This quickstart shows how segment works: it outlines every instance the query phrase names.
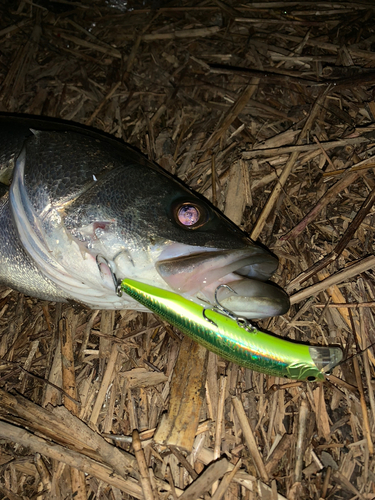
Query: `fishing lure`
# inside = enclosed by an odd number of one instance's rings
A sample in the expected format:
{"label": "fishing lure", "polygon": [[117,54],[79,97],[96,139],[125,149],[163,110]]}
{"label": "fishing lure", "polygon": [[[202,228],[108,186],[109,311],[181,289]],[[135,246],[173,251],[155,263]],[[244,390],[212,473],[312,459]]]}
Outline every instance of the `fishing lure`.
{"label": "fishing lure", "polygon": [[175,293],[127,278],[118,283],[118,293],[124,292],[152,311],[160,317],[175,326],[185,334],[200,344],[224,358],[237,364],[265,374],[300,380],[321,381],[325,379],[325,375],[342,360],[342,350],[338,347],[311,346],[299,344],[270,335],[259,330],[245,319],[238,317],[222,307],[218,301],[216,306],[211,310]]}

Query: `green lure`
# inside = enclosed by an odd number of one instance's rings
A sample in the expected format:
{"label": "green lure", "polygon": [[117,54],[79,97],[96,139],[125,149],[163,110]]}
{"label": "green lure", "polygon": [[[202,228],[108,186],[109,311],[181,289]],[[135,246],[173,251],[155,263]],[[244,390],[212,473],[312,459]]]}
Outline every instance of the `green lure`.
{"label": "green lure", "polygon": [[121,290],[165,320],[169,322],[195,341],[224,358],[237,364],[265,374],[300,380],[321,381],[325,379],[325,374],[338,364],[342,358],[342,351],[339,347],[308,346],[295,343],[264,333],[240,318],[236,320],[213,309],[206,309],[200,305],[175,293],[130,279],[123,279],[120,285]]}

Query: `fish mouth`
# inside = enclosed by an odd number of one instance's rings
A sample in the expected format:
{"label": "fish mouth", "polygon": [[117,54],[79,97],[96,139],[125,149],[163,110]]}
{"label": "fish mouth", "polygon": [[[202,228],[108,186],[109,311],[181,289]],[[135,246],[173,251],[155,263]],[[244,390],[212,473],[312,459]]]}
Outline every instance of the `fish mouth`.
{"label": "fish mouth", "polygon": [[285,314],[289,308],[289,298],[285,292],[276,285],[267,281],[276,270],[278,263],[277,259],[263,248],[253,245],[244,248],[235,250],[200,249],[193,253],[167,258],[167,254],[163,252],[156,264],[156,269],[165,282],[175,291],[191,298],[210,302],[212,306],[216,304],[216,297],[222,306],[240,316],[250,319],[258,319]]}

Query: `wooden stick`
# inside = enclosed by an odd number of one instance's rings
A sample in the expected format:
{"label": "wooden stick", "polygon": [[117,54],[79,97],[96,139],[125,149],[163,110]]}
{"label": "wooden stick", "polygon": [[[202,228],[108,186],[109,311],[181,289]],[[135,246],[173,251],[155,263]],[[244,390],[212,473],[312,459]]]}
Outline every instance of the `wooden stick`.
{"label": "wooden stick", "polygon": [[[319,47],[326,50],[336,53],[340,50],[340,46],[336,44],[313,39],[309,38],[306,42],[306,45],[315,47]],[[356,49],[350,49],[350,46],[348,49],[351,56],[361,57],[372,60],[375,60],[375,54],[371,51],[362,50]],[[284,35],[284,33],[281,37],[286,40],[293,41],[291,42],[299,43],[303,41],[302,37],[291,35]],[[350,80],[345,79],[347,85]],[[336,84],[333,88],[333,90],[336,90]],[[338,81],[341,82],[343,79]],[[352,81],[354,77],[353,76]]]}
{"label": "wooden stick", "polygon": [[226,389],[227,381],[227,377],[222,377],[220,380],[220,384],[218,405],[216,422],[215,435],[214,455],[215,459],[219,458],[221,450],[222,430],[222,425],[224,417],[224,408]]}
{"label": "wooden stick", "polygon": [[85,124],[89,126],[92,125],[93,122],[96,117],[104,106],[112,97],[116,91],[120,86],[122,82],[118,81],[112,88],[109,92],[99,104],[91,115],[86,121]]}
{"label": "wooden stick", "polygon": [[356,378],[358,389],[360,395],[360,399],[363,421],[363,433],[366,438],[368,449],[371,456],[374,452],[374,448],[371,435],[371,431],[369,423],[367,408],[362,379],[359,367],[358,359],[359,358],[355,357],[351,360],[353,361],[354,370]]}
{"label": "wooden stick", "polygon": [[0,37],[4,36],[14,31],[18,30],[31,22],[31,18],[27,19],[25,19],[19,22],[0,30]]}
{"label": "wooden stick", "polygon": [[245,193],[246,185],[244,180],[242,164],[243,160],[239,160],[234,162],[229,171],[229,178],[227,184],[226,201],[224,214],[237,225],[240,225],[246,204],[246,191]]}
{"label": "wooden stick", "polygon": [[293,442],[294,436],[291,434],[284,434],[274,450],[272,452],[265,465],[267,472],[271,477],[274,471],[276,470],[280,462],[284,456],[290,448]]}
{"label": "wooden stick", "polygon": [[134,473],[136,465],[134,456],[127,452],[116,447],[105,441],[102,436],[95,432],[81,420],[70,413],[64,406],[60,406],[53,408],[52,412],[30,401],[21,395],[17,394],[13,395],[0,388],[0,405],[3,410],[13,414],[13,418],[21,420],[31,431],[72,449],[79,450],[85,449],[85,453],[93,458],[97,458],[99,456],[102,461],[114,469],[119,475],[124,476]]}
{"label": "wooden stick", "polygon": [[86,48],[103,53],[109,56],[121,59],[124,55],[120,51],[114,48],[105,47],[88,41],[61,31],[60,29],[56,29],[52,31],[58,32],[59,36],[63,39],[70,41],[80,46],[86,47]]}
{"label": "wooden stick", "polygon": [[[214,460],[220,457],[221,451],[222,435],[224,415],[224,408],[226,391],[227,381],[227,377],[221,377],[220,382],[219,396],[218,403],[215,433],[214,456]],[[218,486],[218,482],[214,482],[212,490],[214,494]]]}
{"label": "wooden stick", "polygon": [[326,308],[324,307],[333,308],[362,308],[375,307],[375,301],[371,302],[365,302],[357,303],[359,302],[345,303],[339,303],[319,304],[313,304],[313,307],[320,308]]}
{"label": "wooden stick", "polygon": [[138,430],[133,428],[132,437],[132,443],[135,454],[137,461],[140,474],[140,480],[145,500],[155,500],[150,480],[148,468],[146,462],[144,453],[140,439]]}
{"label": "wooden stick", "polygon": [[336,198],[337,194],[341,192],[355,181],[359,177],[360,173],[355,171],[349,171],[345,176],[328,189],[326,193],[320,199],[313,209],[305,216],[301,222],[290,231],[281,237],[279,241],[287,241],[296,238],[319,214],[323,209],[325,207]]}
{"label": "wooden stick", "polygon": [[303,279],[299,280],[301,284],[309,279],[328,265],[336,260],[342,253],[367,215],[375,201],[375,187],[374,187],[350,224],[344,234],[331,253],[326,256],[317,262],[308,270],[304,272]]}
{"label": "wooden stick", "polygon": [[217,204],[217,196],[216,181],[217,183],[216,176],[215,156],[216,155],[212,154],[211,159],[211,172],[212,192],[212,203],[215,207]]}
{"label": "wooden stick", "polygon": [[76,500],[87,500],[86,484],[85,477],[85,473],[81,470],[80,470],[75,467],[71,467],[70,471],[71,483],[72,493],[72,497]]}
{"label": "wooden stick", "polygon": [[345,174],[349,171],[357,171],[366,170],[370,168],[374,168],[375,167],[375,163],[370,161],[366,159],[354,165],[347,169],[342,169],[326,172],[325,171],[322,175],[323,178],[332,177],[339,175]]}
{"label": "wooden stick", "polygon": [[372,255],[363,259],[348,267],[311,286],[297,292],[290,297],[291,304],[297,303],[319,293],[327,288],[342,282],[359,274],[375,267],[375,256]]}
{"label": "wooden stick", "polygon": [[193,446],[199,422],[199,417],[200,409],[204,399],[204,392],[206,376],[208,352],[206,349],[187,337],[183,337],[178,358],[173,373],[171,384],[171,389],[168,413],[164,414],[154,436],[155,442],[166,446],[173,445],[190,452]]}
{"label": "wooden stick", "polygon": [[177,447],[173,446],[170,445],[169,448],[174,455],[175,455],[178,460],[188,472],[192,478],[193,480],[197,479],[198,475],[197,473],[185,457],[178,449]]}
{"label": "wooden stick", "polygon": [[253,78],[243,91],[242,93],[227,113],[219,127],[219,129],[214,132],[206,142],[203,147],[206,152],[199,161],[202,162],[206,160],[208,156],[208,153],[213,146],[218,142],[225,133],[231,124],[237,117],[241,112],[257,89],[260,81],[259,78]]}
{"label": "wooden stick", "polygon": [[238,397],[232,397],[232,403],[236,412],[242,429],[243,435],[255,464],[261,477],[262,481],[268,482],[269,478],[262,457],[259,452],[257,444],[252,430],[241,401]]}
{"label": "wooden stick", "polygon": [[178,500],[178,498],[175,487],[171,470],[170,466],[168,463],[167,470],[167,479],[171,489],[171,493],[173,497],[173,500]]}
{"label": "wooden stick", "polygon": [[179,500],[195,500],[205,493],[211,488],[212,484],[223,476],[227,471],[227,460],[224,458],[211,463],[204,471],[184,492],[179,498]]}
{"label": "wooden stick", "polygon": [[374,186],[354,218],[348,227],[343,236],[339,242],[334,249],[334,251],[337,255],[341,255],[341,254],[346,247],[365,218],[373,206],[375,201],[375,186]]}
{"label": "wooden stick", "polygon": [[241,16],[241,12],[238,10],[232,7],[228,4],[219,0],[213,0],[213,2],[217,4],[223,11],[227,13],[230,17],[235,18]]}
{"label": "wooden stick", "polygon": [[125,82],[128,78],[133,66],[142,38],[142,36],[138,35],[133,45],[130,53],[127,60],[126,64],[126,68],[124,74],[121,81]]}
{"label": "wooden stick", "polygon": [[[103,438],[110,439],[120,442],[132,443],[132,436],[126,435],[120,435],[114,434],[102,433],[101,435]],[[156,428],[152,428],[147,430],[140,433],[140,437],[143,447],[147,446],[150,442],[154,435]],[[208,419],[200,423],[198,427],[196,432],[196,436],[204,433],[208,431],[212,428],[213,424],[212,420]],[[0,393],[1,395],[1,388]]]}
{"label": "wooden stick", "polygon": [[0,434],[1,438],[12,441],[28,448],[34,453],[39,453],[78,469],[100,479],[105,482],[118,488],[123,491],[140,499],[143,498],[142,488],[138,485],[136,481],[131,479],[125,479],[117,474],[109,467],[76,452],[36,436],[25,430],[2,421],[0,421]]}
{"label": "wooden stick", "polygon": [[114,311],[108,310],[101,311],[100,328],[100,332],[105,335],[100,335],[99,352],[99,357],[103,362],[103,372],[105,362],[111,355],[112,350],[113,346],[114,328],[114,320],[115,318]]}
{"label": "wooden stick", "polygon": [[307,419],[309,414],[309,410],[307,402],[303,399],[300,406],[298,426],[298,434],[296,448],[296,458],[294,476],[294,482],[301,482],[302,476],[303,457],[305,449],[304,448],[304,440],[306,432],[307,426]]}
{"label": "wooden stick", "polygon": [[332,384],[343,387],[344,388],[355,394],[359,393],[358,392],[358,388],[356,386],[352,385],[341,379],[331,374],[328,376],[327,374],[327,380],[329,380]]}
{"label": "wooden stick", "polygon": [[240,468],[242,464],[242,460],[240,458],[233,469],[233,470],[225,474],[225,475],[220,483],[220,484],[216,491],[212,497],[212,500],[221,500],[223,497],[229,486],[235,475]]}
{"label": "wooden stick", "polygon": [[40,484],[44,491],[50,492],[51,490],[51,475],[49,471],[39,453],[36,453],[34,458],[34,462],[39,474],[40,478]]}
{"label": "wooden stick", "polygon": [[331,167],[333,170],[334,168],[334,166],[330,158],[322,146],[320,141],[319,140],[316,136],[314,136],[314,140],[319,147],[322,152],[323,156],[324,156]]}
{"label": "wooden stick", "polygon": [[332,471],[332,467],[328,465],[321,492],[320,498],[324,499],[326,497],[330,480]]}
{"label": "wooden stick", "polygon": [[[61,345],[62,367],[62,375],[63,387],[66,393],[76,399],[77,395],[75,371],[73,343],[73,328],[76,323],[73,310],[71,309],[67,311],[66,316],[61,319],[59,323],[59,328]],[[69,471],[70,473],[72,493],[77,500],[86,500],[87,496],[86,491],[86,484],[84,472],[72,466]],[[71,399],[65,398],[64,401],[64,405],[73,415],[77,416],[79,412],[79,408]]]}
{"label": "wooden stick", "polygon": [[370,405],[372,416],[372,424],[374,424],[375,416],[375,400],[374,393],[372,385],[372,380],[370,366],[369,361],[369,357],[367,351],[363,352],[362,357],[364,365],[368,392]]}
{"label": "wooden stick", "polygon": [[90,419],[90,427],[95,428],[106,394],[111,383],[113,379],[113,374],[117,359],[118,355],[118,346],[113,343],[111,355],[108,361],[107,366],[100,389],[97,396],[92,412]]}
{"label": "wooden stick", "polygon": [[[72,323],[74,320],[72,311],[68,311],[67,316],[61,319],[59,323],[59,329],[61,345],[62,367],[62,374],[63,388],[65,392],[75,399],[77,399],[74,358],[73,349],[73,340]],[[66,398],[64,401],[64,406],[75,415],[77,415],[79,410],[78,406],[70,399]]]}
{"label": "wooden stick", "polygon": [[236,67],[222,64],[210,64],[210,69],[212,73],[227,74],[234,74],[246,76],[257,77],[261,80],[267,79],[267,81],[280,82],[285,85],[289,82],[301,85],[317,85],[316,81],[303,78],[297,75],[294,71],[294,76],[290,70],[287,74],[282,70],[278,70],[275,68],[271,71],[249,68]]}
{"label": "wooden stick", "polygon": [[82,341],[78,356],[78,361],[82,363],[84,356],[84,352],[87,347],[90,335],[91,330],[97,317],[99,313],[99,310],[93,310],[89,320],[87,323]]}
{"label": "wooden stick", "polygon": [[[269,158],[272,157],[279,157],[283,155],[295,153],[309,152],[321,150],[317,144],[297,144],[293,146],[285,146],[274,148],[260,148],[245,152],[241,155],[243,159],[251,159],[261,157]],[[355,137],[353,138],[346,138],[341,140],[321,142],[320,146],[327,150],[348,145],[355,145],[369,142],[368,139],[363,137]],[[368,168],[372,168],[370,164]]]}
{"label": "wooden stick", "polygon": [[[274,187],[272,192],[265,205],[251,233],[251,237],[254,241],[258,239],[269,216],[278,199],[297,160],[299,155],[299,151],[294,151],[286,164],[280,177]],[[307,131],[311,129],[312,124],[324,103],[325,97],[326,97],[324,91],[316,101],[312,109],[309,117],[306,121],[304,126],[297,140],[296,146],[301,145],[307,133]]]}
{"label": "wooden stick", "polygon": [[177,38],[194,38],[201,37],[210,36],[220,31],[220,27],[216,26],[211,26],[211,27],[191,29],[181,30],[176,31],[167,33],[154,33],[146,34],[142,35],[142,40],[148,42],[146,41],[163,40],[169,40]]}
{"label": "wooden stick", "polygon": [[342,487],[344,487],[353,494],[361,500],[366,500],[365,498],[354,486],[345,476],[344,474],[337,470],[338,471],[334,471],[332,476],[335,481]]}

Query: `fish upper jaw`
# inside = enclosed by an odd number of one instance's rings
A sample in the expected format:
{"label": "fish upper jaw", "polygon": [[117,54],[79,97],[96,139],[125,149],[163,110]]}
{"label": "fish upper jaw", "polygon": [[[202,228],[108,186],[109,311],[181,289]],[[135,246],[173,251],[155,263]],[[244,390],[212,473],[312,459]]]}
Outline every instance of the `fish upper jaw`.
{"label": "fish upper jaw", "polygon": [[[254,247],[249,249],[231,250],[216,250],[199,253],[195,253],[166,260],[160,260],[156,266],[160,274],[167,283],[175,290],[181,293],[194,293],[217,281],[224,276],[236,271],[240,274],[242,272],[245,276],[249,273],[254,277],[260,279],[267,279],[274,272],[277,267],[277,260],[269,254],[265,254],[261,248]],[[256,266],[261,267],[257,272]]]}

